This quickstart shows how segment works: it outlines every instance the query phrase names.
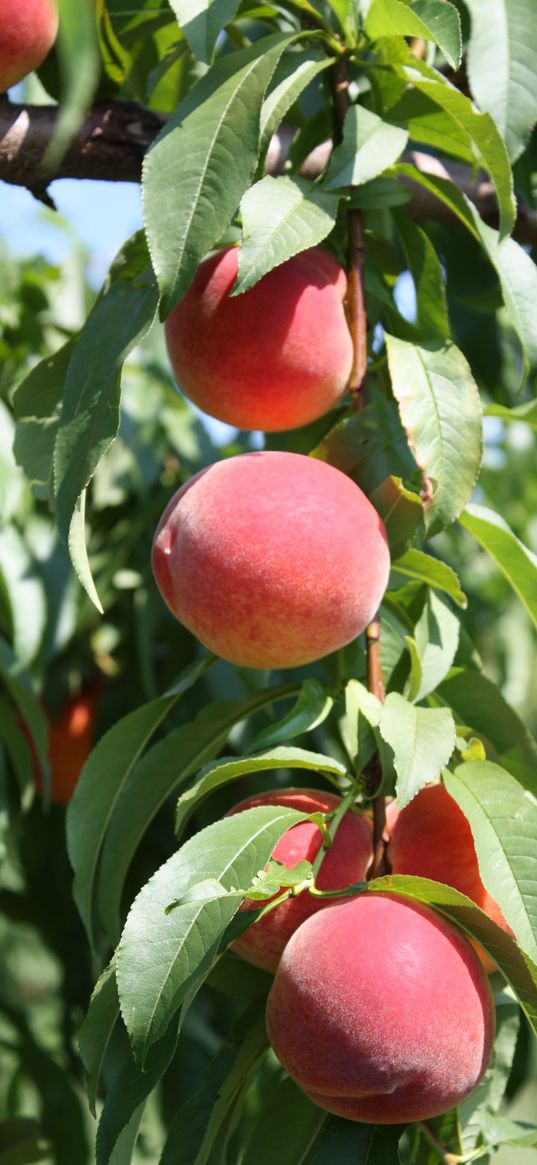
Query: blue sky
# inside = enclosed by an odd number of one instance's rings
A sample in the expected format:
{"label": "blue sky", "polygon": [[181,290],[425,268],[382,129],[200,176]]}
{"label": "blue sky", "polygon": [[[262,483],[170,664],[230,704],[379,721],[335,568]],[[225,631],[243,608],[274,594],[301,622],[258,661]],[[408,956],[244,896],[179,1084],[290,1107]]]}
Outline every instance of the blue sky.
{"label": "blue sky", "polygon": [[61,263],[72,245],[75,238],[84,243],[90,255],[89,275],[94,286],[99,286],[115,254],[124,241],[141,225],[140,189],[138,184],[71,180],[65,179],[51,183],[50,192],[63,221],[63,226],[57,215],[43,206],[24,188],[12,186],[0,182],[0,235],[12,253],[23,256],[42,254],[52,262]]}

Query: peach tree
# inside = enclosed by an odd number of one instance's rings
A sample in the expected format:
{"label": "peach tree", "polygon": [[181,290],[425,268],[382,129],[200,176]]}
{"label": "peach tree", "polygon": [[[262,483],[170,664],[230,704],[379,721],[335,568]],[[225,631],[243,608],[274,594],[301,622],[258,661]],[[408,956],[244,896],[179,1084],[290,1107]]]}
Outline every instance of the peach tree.
{"label": "peach tree", "polygon": [[[0,1164],[41,1160],[86,1165],[112,1165],[146,1161],[170,1165],[428,1165],[521,1156],[537,1146],[537,1124],[518,1118],[510,1103],[530,1080],[537,1015],[537,767],[534,630],[537,621],[536,486],[537,274],[537,53],[530,0],[100,0],[59,0],[59,39],[38,69],[43,104],[1,101],[0,177],[53,206],[53,180],[70,177],[141,182],[144,228],[123,243],[97,296],[79,275],[76,296],[90,305],[76,325],[62,314],[67,273],[7,258],[1,300],[0,580],[2,932],[13,957],[0,984],[0,1032],[6,1051],[0,1107]],[[349,1020],[364,999],[362,1057],[388,1097],[399,1087],[384,1063],[388,1025],[403,1059],[409,1042],[416,1073],[410,1106],[344,1112],[301,1083],[314,1052],[361,1075],[320,998]],[[53,803],[49,735],[70,700],[91,690],[96,709],[95,740],[67,810]],[[285,315],[286,273],[298,264],[309,286],[324,279],[340,287],[336,325],[311,305],[297,351],[309,369],[327,358],[319,408],[298,413],[288,355],[305,288],[293,289]],[[469,973],[488,1014],[479,1071],[435,1109],[423,1102],[434,1060],[451,1080],[466,1028],[449,995]],[[393,971],[406,937],[387,920],[394,903],[450,937],[422,967],[424,1007]],[[222,290],[227,322],[187,313],[202,263],[223,249],[234,270]],[[303,903],[276,977],[249,957],[249,935]],[[441,782],[443,809],[425,820],[398,860],[389,832],[418,807],[424,787]],[[55,960],[45,1010],[16,971],[24,926],[26,949]],[[282,978],[306,934],[316,936],[304,962],[314,1007],[305,1023]],[[211,391],[231,368],[226,400],[244,373],[250,398],[246,412],[222,416],[246,427],[221,430]],[[349,814],[370,853],[330,882],[322,867],[342,844]],[[323,625],[323,647],[297,656],[290,628],[300,601],[301,635]],[[364,618],[333,636],[341,605],[359,592]],[[233,650],[260,626],[278,657]],[[167,574],[161,598],[150,563],[156,529]],[[431,999],[433,1044],[420,1064],[419,1034]],[[355,557],[365,511],[373,516],[377,538]],[[165,347],[164,324],[179,385],[210,414],[202,416],[176,388]],[[281,466],[258,489],[243,466]],[[177,353],[173,321],[183,318],[188,370]],[[351,919],[385,914],[386,924],[364,926],[363,943]],[[317,483],[306,498],[295,465]],[[189,540],[173,559],[175,541],[188,526]],[[190,570],[188,602],[176,598]]]}

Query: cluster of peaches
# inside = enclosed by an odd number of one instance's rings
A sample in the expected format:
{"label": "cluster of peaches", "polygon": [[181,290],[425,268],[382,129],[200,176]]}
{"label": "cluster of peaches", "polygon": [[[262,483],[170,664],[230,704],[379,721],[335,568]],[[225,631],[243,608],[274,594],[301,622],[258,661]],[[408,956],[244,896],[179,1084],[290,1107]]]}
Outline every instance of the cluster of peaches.
{"label": "cluster of peaches", "polygon": [[[428,1119],[459,1104],[476,1087],[488,1065],[495,1032],[495,1010],[487,975],[494,967],[487,954],[431,908],[392,893],[380,892],[321,897],[305,888],[262,913],[232,945],[245,960],[276,974],[267,1001],[267,1029],[275,1054],[302,1090],[320,1107],[351,1120],[386,1124]],[[392,872],[430,878],[453,887],[478,904],[502,929],[509,930],[500,909],[482,884],[469,823],[443,784],[426,785],[403,810],[393,800],[387,806],[387,856]],[[346,811],[320,866],[314,888],[321,892],[341,891],[365,880],[372,858],[372,825],[366,813]],[[243,801],[230,812],[234,813],[263,804],[282,804],[309,813],[333,814],[341,802],[337,795],[308,788],[266,792]],[[305,860],[313,863],[324,843],[319,825],[307,820],[292,827],[277,844],[272,857],[289,870]],[[241,909],[250,910],[261,904],[246,898]]]}
{"label": "cluster of peaches", "polygon": [[[276,1055],[303,1091],[327,1111],[358,1121],[396,1123],[433,1117],[460,1103],[476,1086],[488,1065],[495,1031],[495,1012],[487,975],[487,957],[433,909],[388,892],[329,894],[363,883],[372,861],[372,825],[366,813],[346,811],[324,856],[314,885],[277,897],[232,945],[241,957],[275,974],[267,1005],[267,1032]],[[386,532],[374,508],[353,481],[332,466],[308,457],[282,452],[259,452],[237,456],[204,469],[178,491],[165,510],[153,542],[153,571],[162,595],[173,613],[211,650],[234,663],[256,667],[287,667],[307,663],[352,641],[374,617],[388,581],[389,557]],[[251,291],[233,296],[239,255],[233,246],[202,262],[191,289],[167,319],[166,337],[173,370],[180,386],[204,412],[244,429],[280,430],[305,424],[324,414],[344,394],[351,370],[352,344],[345,316],[346,275],[333,257],[314,247],[267,274]],[[421,875],[456,887],[505,927],[501,912],[481,882],[470,826],[443,785],[426,786],[404,810],[392,802],[387,808],[388,860],[393,873]],[[287,831],[272,856],[290,870],[306,859],[312,863],[324,844],[322,831],[314,821],[305,821]],[[266,804],[284,804],[308,813],[333,815],[342,802],[336,795],[312,790],[280,790],[248,799],[231,812]],[[242,910],[259,905],[247,897]]]}

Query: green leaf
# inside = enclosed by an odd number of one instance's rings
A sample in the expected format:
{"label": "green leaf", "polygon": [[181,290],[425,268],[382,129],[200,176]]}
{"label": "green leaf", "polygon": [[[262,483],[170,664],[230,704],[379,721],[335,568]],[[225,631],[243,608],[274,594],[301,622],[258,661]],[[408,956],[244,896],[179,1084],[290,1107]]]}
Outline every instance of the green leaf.
{"label": "green leaf", "polygon": [[220,1053],[203,1075],[203,1088],[183,1104],[174,1117],[159,1165],[203,1165],[214,1160],[212,1153],[217,1147],[221,1152],[227,1141],[228,1125],[249,1084],[252,1076],[266,1051],[268,1041],[264,1021],[260,1020],[250,1029],[237,1053],[233,1055],[229,1050]]}
{"label": "green leaf", "polygon": [[537,1147],[537,1126],[521,1122],[512,1121],[505,1117],[496,1115],[485,1118],[483,1131],[486,1145],[510,1145],[517,1148],[524,1147]]}
{"label": "green leaf", "polygon": [[512,175],[506,148],[493,119],[489,114],[478,112],[467,97],[451,85],[440,79],[439,75],[408,53],[406,62],[402,67],[402,72],[410,83],[447,113],[457,131],[462,135],[466,135],[477,164],[488,172],[495,188],[500,216],[500,235],[503,239],[512,231],[516,217],[516,206],[514,198]]}
{"label": "green leaf", "polygon": [[459,349],[449,341],[440,347],[414,345],[386,334],[388,360],[393,389],[412,450],[423,472],[428,504],[424,513],[429,536],[450,524],[461,512],[469,498],[477,477],[482,455],[482,427],[480,397],[468,364]]}
{"label": "green leaf", "polygon": [[492,115],[505,141],[511,160],[515,161],[524,150],[530,133],[537,119],[537,48],[534,40],[528,33],[535,16],[534,0],[519,0],[513,5],[512,0],[491,0],[485,6],[478,0],[464,0],[471,16],[471,32],[467,52],[467,66],[472,93],[479,107]]}
{"label": "green leaf", "polygon": [[464,895],[446,885],[428,879],[401,875],[390,875],[367,882],[363,893],[385,892],[401,894],[430,905],[444,915],[483,946],[513,989],[528,1019],[533,1031],[537,1034],[537,967],[506,932],[495,924],[479,907]]}
{"label": "green leaf", "polygon": [[226,24],[233,20],[239,6],[240,0],[170,0],[171,6],[176,15],[180,26],[194,55],[202,62],[211,63],[218,36]]}
{"label": "green leaf", "polygon": [[50,479],[54,444],[58,427],[63,386],[76,340],[70,340],[51,357],[46,358],[34,366],[16,390],[13,400],[14,414],[17,421],[13,448],[16,459],[31,481],[48,484]]}
{"label": "green leaf", "polygon": [[376,488],[382,485],[390,475],[395,474],[404,479],[412,476],[417,469],[409,449],[407,440],[395,403],[377,397],[358,411],[335,425],[312,451],[312,455],[347,473],[370,497]]}
{"label": "green leaf", "polygon": [[100,854],[107,829],[123,787],[149,740],[180,697],[197,679],[207,667],[207,660],[188,668],[173,691],[138,708],[121,719],[101,738],[83,768],[67,812],[67,840],[69,856],[75,874],[73,889],[75,899],[91,943],[95,944],[96,934],[95,905],[95,885]]}
{"label": "green leaf", "polygon": [[[292,1079],[285,1077],[269,1091],[262,1109],[252,1125],[241,1158],[241,1165],[288,1165],[305,1165],[309,1160],[309,1153],[316,1141],[325,1122],[329,1119],[326,1113],[305,1096]],[[334,1162],[340,1159],[333,1157]]]}
{"label": "green leaf", "polygon": [[107,282],[80,335],[72,354],[66,377],[61,418],[55,442],[54,469],[58,527],[61,536],[68,545],[75,570],[94,603],[96,598],[85,547],[84,524],[85,490],[101,458],[116,436],[119,424],[120,390],[122,365],[131,350],[151,327],[157,310],[158,296],[142,235],[138,233],[132,238],[119,253],[111,269]]}
{"label": "green leaf", "polygon": [[511,1071],[520,1025],[520,1012],[516,1000],[509,990],[504,989],[499,993],[495,993],[496,1021],[496,1034],[492,1056],[484,1077],[480,1083],[458,1108],[462,1152],[469,1153],[475,1148],[480,1140],[486,1115],[497,1111],[502,1101]]}
{"label": "green leaf", "polygon": [[[518,337],[523,352],[523,366],[521,370],[521,380],[525,379],[529,368],[537,367],[537,324],[534,306],[537,293],[537,271],[534,263],[523,247],[511,238],[500,239],[499,232],[484,223],[472,202],[451,182],[439,176],[428,174],[406,163],[397,165],[397,170],[421,185],[446,205],[480,243],[499,277],[505,306],[511,323]],[[528,409],[529,416],[533,415],[529,406],[519,406]]]}
{"label": "green leaf", "polygon": [[264,156],[272,138],[288,111],[303,91],[317,75],[332,65],[333,61],[320,49],[303,46],[300,53],[290,53],[281,60],[273,78],[270,89],[262,105],[260,124],[260,156]]}
{"label": "green leaf", "polygon": [[151,1048],[143,1072],[136,1062],[128,1046],[121,1041],[117,1056],[119,1064],[107,1093],[97,1132],[96,1145],[96,1165],[130,1165],[133,1150],[147,1099],[166,1071],[175,1053],[178,1037],[178,1024],[173,1024],[161,1039]]}
{"label": "green leaf", "polygon": [[460,582],[454,570],[447,564],[429,554],[414,548],[410,548],[392,562],[392,571],[409,578],[418,580],[446,593],[459,607],[466,609],[468,604],[466,596],[460,586]]}
{"label": "green leaf", "polygon": [[[171,732],[146,751],[129,773],[109,815],[102,842],[100,858],[93,890],[96,915],[112,943],[116,942],[120,928],[121,898],[127,872],[133,856],[150,823],[172,793],[218,753],[225,743],[233,727],[266,706],[295,693],[295,688],[283,687],[259,691],[248,699],[209,703],[202,708],[195,720]],[[105,771],[101,778],[94,777],[106,783],[108,778]]]}
{"label": "green leaf", "polygon": [[373,39],[393,36],[418,37],[434,42],[439,46],[451,67],[457,69],[460,63],[462,48],[460,20],[457,10],[449,3],[440,5],[434,0],[414,0],[411,6],[401,0],[372,0],[365,22],[365,32]]}
{"label": "green leaf", "polygon": [[533,622],[537,625],[537,558],[515,535],[501,516],[487,508],[475,505],[469,505],[459,519],[462,526],[470,532],[494,560],[526,609]]}
{"label": "green leaf", "polygon": [[422,613],[415,626],[413,638],[420,662],[420,678],[419,683],[411,695],[407,693],[408,698],[415,702],[422,700],[434,690],[445,676],[452,664],[458,647],[460,631],[460,622],[447,606],[435,595],[434,591],[428,591]]}
{"label": "green leaf", "polygon": [[449,340],[450,330],[443,273],[441,265],[435,250],[425,231],[415,225],[405,212],[395,211],[394,218],[408,268],[415,286],[416,294],[417,317],[413,330],[427,342],[431,340],[445,341]]}
{"label": "green leaf", "polygon": [[346,114],[343,130],[343,142],[333,150],[323,186],[325,190],[333,190],[351,186],[359,186],[372,180],[397,161],[405,147],[408,139],[407,131],[382,119],[363,106],[351,105]]}
{"label": "green leaf", "polygon": [[336,220],[339,200],[338,196],[327,194],[310,182],[299,178],[266,176],[250,188],[241,201],[243,236],[239,253],[239,265],[237,278],[232,290],[232,296],[246,291],[271,270],[300,252],[321,242],[332,231]]}
{"label": "green leaf", "polygon": [[250,886],[245,888],[248,899],[260,902],[265,902],[281,889],[302,886],[306,883],[313,886],[314,880],[312,863],[305,858],[290,869],[281,862],[276,860],[269,861],[266,866],[256,874]]}
{"label": "green leaf", "polygon": [[296,38],[291,35],[275,34],[254,43],[253,47],[221,57],[180,104],[145,156],[143,171],[143,202],[146,230],[153,264],[162,296],[162,316],[167,315],[188,289],[200,261],[226,230],[253,175],[258,160],[260,112],[265,91],[279,58],[285,47]]}
{"label": "green leaf", "polygon": [[537,429],[537,398],[514,408],[509,408],[505,406],[497,404],[490,404],[485,407],[484,412],[484,416],[496,416],[505,422],[509,423],[514,422],[524,422],[530,425],[532,428]]}
{"label": "green leaf", "polygon": [[43,172],[53,173],[78,130],[91,103],[99,82],[100,66],[96,20],[92,4],[82,3],[78,0],[57,0],[60,18],[57,42],[61,79],[61,97],[58,117],[53,135],[47,147],[43,161]]}
{"label": "green leaf", "polygon": [[181,796],[177,805],[176,822],[176,833],[180,833],[189,817],[202,800],[216,789],[241,776],[283,768],[304,770],[331,775],[336,778],[343,778],[348,774],[345,766],[331,757],[293,747],[287,746],[274,748],[264,753],[242,758],[225,757],[206,766],[199,775],[196,783]]}
{"label": "green leaf", "polygon": [[433,709],[416,707],[397,693],[391,692],[387,696],[380,715],[379,730],[383,740],[393,749],[395,770],[397,774],[396,795],[401,808],[407,805],[425,784],[436,779],[446,765],[455,747],[455,725],[451,711],[446,708]]}
{"label": "green leaf", "polygon": [[485,676],[478,672],[453,669],[452,673],[442,683],[437,693],[452,709],[459,723],[467,726],[484,738],[489,752],[491,746],[495,753],[493,758],[505,768],[525,787],[537,795],[537,743],[514,711],[505,700],[497,686]]}
{"label": "green leaf", "polygon": [[334,700],[315,679],[306,679],[303,683],[297,700],[295,704],[284,718],[278,722],[270,725],[257,734],[250,744],[250,749],[254,751],[270,748],[285,743],[297,736],[312,730],[324,721],[332,709]]}
{"label": "green leaf", "polygon": [[535,961],[537,957],[537,855],[535,851],[535,838],[537,834],[537,805],[512,776],[498,766],[486,761],[470,761],[458,767],[455,772],[445,774],[445,785],[469,820],[476,848],[481,878],[490,894],[498,902],[522,949]]}
{"label": "green leaf", "polygon": [[354,187],[350,193],[348,205],[353,208],[377,210],[383,208],[388,208],[406,203],[410,200],[411,192],[403,183],[393,178],[386,177],[375,179],[358,187]]}
{"label": "green leaf", "polygon": [[325,1123],[311,1154],[306,1160],[305,1165],[363,1165],[394,1165],[399,1159],[398,1144],[402,1131],[402,1125],[387,1126],[370,1125],[344,1120],[331,1116]]}
{"label": "green leaf", "polygon": [[104,1059],[112,1033],[120,1014],[115,972],[115,961],[113,960],[102,973],[93,991],[86,1016],[80,1029],[78,1038],[80,1055],[87,1075],[88,1101],[91,1113],[95,1116],[98,1087]]}
{"label": "green leaf", "polygon": [[392,561],[405,550],[423,520],[423,504],[419,495],[405,488],[400,477],[390,476],[370,493],[370,500],[381,517],[386,528]]}
{"label": "green leaf", "polygon": [[[117,953],[117,980],[122,1012],[136,1058],[143,1063],[151,1046],[163,1035],[179,1007],[187,997],[190,1002],[218,955],[221,941],[242,900],[235,887],[248,886],[256,873],[268,860],[278,840],[291,826],[304,818],[304,814],[279,806],[262,806],[221,820],[199,832],[163,865],[141,891],[130,910]],[[205,879],[215,879],[221,884],[222,896],[181,901],[181,897]],[[175,909],[165,912],[173,901],[179,901]]]}

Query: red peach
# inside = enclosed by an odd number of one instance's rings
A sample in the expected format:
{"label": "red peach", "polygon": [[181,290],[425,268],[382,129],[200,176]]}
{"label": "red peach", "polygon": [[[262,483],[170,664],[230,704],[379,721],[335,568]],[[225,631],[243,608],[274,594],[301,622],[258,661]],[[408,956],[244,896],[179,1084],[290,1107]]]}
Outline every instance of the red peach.
{"label": "red peach", "polygon": [[302,426],[327,412],[344,393],[352,365],[352,344],[343,306],[346,284],[345,272],[331,255],[316,248],[305,251],[270,271],[251,289],[236,297],[229,296],[237,274],[239,251],[233,246],[202,262],[191,287],[166,320],[165,331],[171,364],[180,387],[205,413],[243,429],[274,431]]}
{"label": "red peach", "polygon": [[302,1090],[320,1107],[352,1120],[386,1124],[428,1119],[460,1103],[476,1086],[486,1070],[494,1038],[495,1020],[493,1001],[486,976],[471,946],[454,927],[428,907],[385,893],[365,893],[311,917],[294,933],[284,951],[267,1002],[267,1028],[274,1052]]}
{"label": "red peach", "polygon": [[194,476],[173,497],[161,519],[154,538],[152,557],[153,572],[162,596],[175,616],[212,651],[235,664],[263,668],[283,668],[304,664],[328,654],[353,640],[373,618],[383,594],[389,574],[389,552],[383,522],[358,486],[340,471],[313,458],[282,452],[261,452],[241,455],[212,465]]}
{"label": "red peach", "polygon": [[[480,876],[476,851],[470,826],[463,812],[442,783],[426,785],[405,808],[398,810],[394,801],[387,814],[390,827],[388,857],[393,873],[427,877],[453,887],[479,905],[497,925],[512,934],[499,906],[486,889]],[[478,952],[488,971],[495,967],[487,954],[479,947]]]}
{"label": "red peach", "polygon": [[[306,890],[296,896],[289,898],[256,922],[233,943],[233,949],[246,960],[269,971],[276,969],[285,945],[297,927],[315,912],[331,903],[330,899],[318,900]],[[364,879],[372,854],[372,828],[368,817],[347,812],[339,824],[332,846],[326,851],[316,882],[318,888],[322,890],[342,889]],[[235,806],[229,813],[234,814],[259,805],[284,805],[309,814],[316,812],[331,813],[341,804],[338,794],[312,789],[293,789],[270,790],[250,797]],[[322,844],[321,830],[314,823],[305,821],[294,826],[278,841],[272,856],[290,870],[304,859],[313,862]],[[246,899],[241,910],[259,908],[260,903]]]}
{"label": "red peach", "polygon": [[[57,718],[49,717],[49,744],[48,753],[51,775],[51,801],[58,804],[67,805],[71,799],[82,768],[93,746],[97,698],[95,685],[91,685],[87,690],[67,701]],[[42,790],[42,780],[39,768],[36,762],[35,771],[35,781],[38,789]]]}
{"label": "red peach", "polygon": [[58,13],[55,0],[0,0],[0,94],[18,82],[41,64],[52,47],[56,37],[58,25]]}

